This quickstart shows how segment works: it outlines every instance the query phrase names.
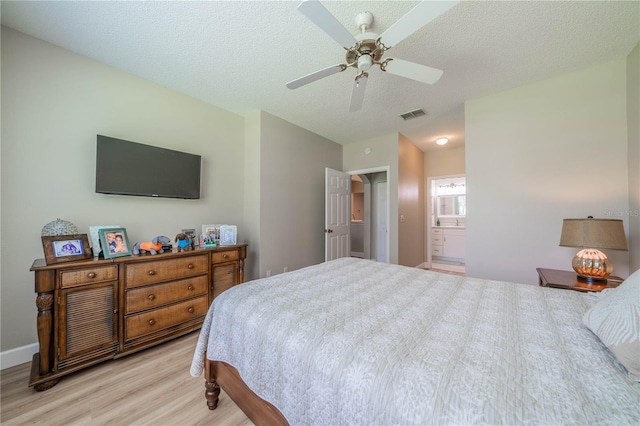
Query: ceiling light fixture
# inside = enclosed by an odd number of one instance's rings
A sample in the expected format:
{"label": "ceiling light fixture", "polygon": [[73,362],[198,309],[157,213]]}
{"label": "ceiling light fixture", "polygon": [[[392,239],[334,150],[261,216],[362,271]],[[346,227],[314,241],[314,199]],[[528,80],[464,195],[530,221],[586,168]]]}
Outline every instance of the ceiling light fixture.
{"label": "ceiling light fixture", "polygon": [[436,139],[436,143],[439,145],[444,145],[448,142],[448,138],[444,137]]}

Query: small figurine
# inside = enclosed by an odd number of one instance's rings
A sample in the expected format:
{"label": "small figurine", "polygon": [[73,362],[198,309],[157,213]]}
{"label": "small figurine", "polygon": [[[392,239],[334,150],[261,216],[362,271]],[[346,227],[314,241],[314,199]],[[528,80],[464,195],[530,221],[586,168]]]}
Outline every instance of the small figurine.
{"label": "small figurine", "polygon": [[177,250],[178,252],[185,251],[189,251],[194,249],[193,241],[189,235],[184,233],[180,233],[176,235],[175,239],[177,246]]}
{"label": "small figurine", "polygon": [[144,254],[148,251],[153,255],[164,252],[162,245],[170,243],[171,240],[165,236],[157,236],[150,242],[136,242],[133,247],[133,254],[137,255],[140,254]]}

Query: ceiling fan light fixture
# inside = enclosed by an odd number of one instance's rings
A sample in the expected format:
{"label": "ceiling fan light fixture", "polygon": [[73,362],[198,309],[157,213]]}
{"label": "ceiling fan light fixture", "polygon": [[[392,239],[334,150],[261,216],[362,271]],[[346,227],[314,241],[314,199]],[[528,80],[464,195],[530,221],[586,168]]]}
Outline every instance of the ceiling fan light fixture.
{"label": "ceiling fan light fixture", "polygon": [[[353,35],[343,26],[341,22],[318,1],[305,0],[297,6],[299,11],[345,49],[345,63],[335,65],[289,82],[285,85],[291,90],[352,67],[359,69],[352,91],[352,99],[349,111],[353,112],[361,109],[367,78],[367,72],[372,65],[378,65],[382,71],[427,84],[433,84],[439,80],[444,71],[423,65],[398,59],[389,58],[383,59],[383,56],[388,49],[400,42],[457,4],[459,0],[442,2],[422,1],[379,35],[371,30],[374,19],[372,12],[365,11],[357,14],[354,21],[360,33]],[[412,113],[400,115],[405,120],[419,116]]]}
{"label": "ceiling fan light fixture", "polygon": [[441,138],[436,139],[436,143],[439,145],[443,145],[447,144],[449,140],[445,137],[441,137]]}
{"label": "ceiling fan light fixture", "polygon": [[361,55],[358,59],[358,70],[362,71],[366,71],[372,66],[373,62],[371,56],[367,54],[363,54],[365,55]]}

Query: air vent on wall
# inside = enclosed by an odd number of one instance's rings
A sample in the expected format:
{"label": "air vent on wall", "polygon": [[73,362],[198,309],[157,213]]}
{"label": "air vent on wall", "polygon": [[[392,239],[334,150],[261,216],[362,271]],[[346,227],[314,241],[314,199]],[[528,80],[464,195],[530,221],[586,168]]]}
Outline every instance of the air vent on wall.
{"label": "air vent on wall", "polygon": [[400,116],[403,120],[407,120],[426,115],[426,112],[422,109],[418,109],[416,110],[401,114]]}

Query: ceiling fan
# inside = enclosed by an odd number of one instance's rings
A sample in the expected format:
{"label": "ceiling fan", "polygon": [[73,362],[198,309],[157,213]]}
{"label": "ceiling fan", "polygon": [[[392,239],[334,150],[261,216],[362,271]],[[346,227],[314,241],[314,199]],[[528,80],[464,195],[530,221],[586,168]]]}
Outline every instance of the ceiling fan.
{"label": "ceiling fan", "polygon": [[346,50],[345,63],[331,66],[294,80],[285,85],[290,89],[295,89],[352,67],[358,70],[353,86],[349,111],[357,111],[362,107],[369,69],[373,65],[377,65],[383,71],[428,84],[435,84],[443,74],[442,70],[415,63],[393,58],[382,59],[385,52],[437,17],[456,5],[460,1],[446,1],[440,2],[422,1],[380,35],[369,31],[374,16],[369,12],[360,12],[355,19],[360,33],[354,36],[317,0],[305,0],[298,6],[298,10],[336,41]]}

